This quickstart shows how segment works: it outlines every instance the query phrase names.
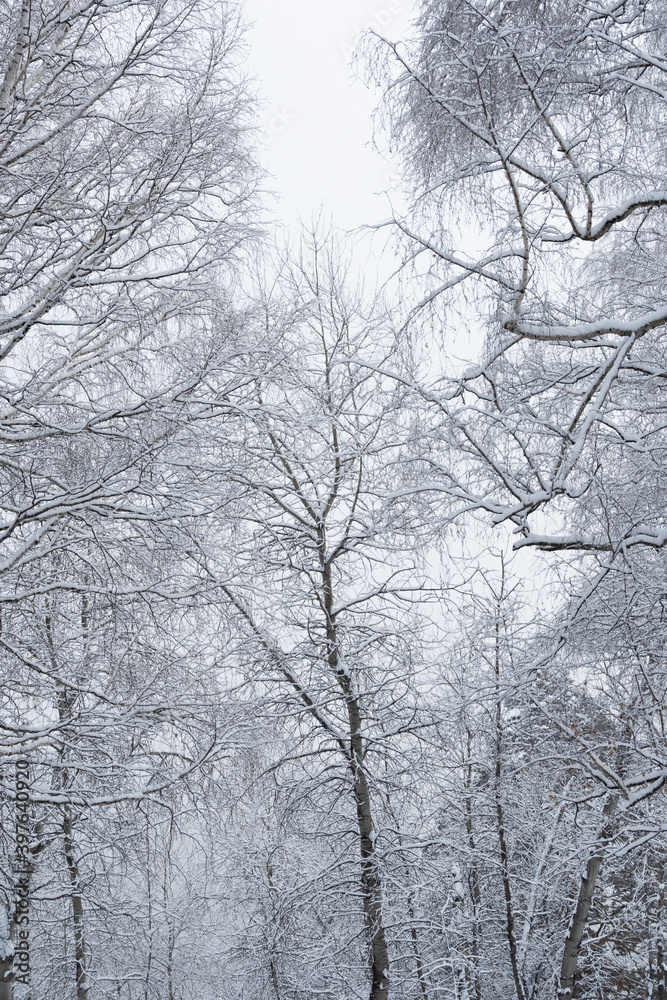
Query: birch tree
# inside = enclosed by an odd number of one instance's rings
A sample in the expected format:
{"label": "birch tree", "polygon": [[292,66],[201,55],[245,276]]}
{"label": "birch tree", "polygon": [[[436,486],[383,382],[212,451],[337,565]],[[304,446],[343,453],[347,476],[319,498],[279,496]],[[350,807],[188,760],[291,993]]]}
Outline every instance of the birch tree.
{"label": "birch tree", "polygon": [[[391,78],[386,107],[392,140],[404,156],[408,180],[416,196],[414,211],[391,220],[415,266],[424,297],[414,304],[413,323],[427,314],[453,337],[455,321],[477,331],[478,353],[467,369],[450,365],[447,378],[421,387],[441,446],[424,448],[421,486],[444,499],[447,519],[473,510],[512,530],[515,548],[547,552],[563,577],[562,611],[554,621],[552,637],[530,666],[536,687],[554,670],[557,656],[570,665],[562,680],[573,696],[579,688],[583,660],[589,685],[608,706],[615,736],[602,740],[598,712],[585,698],[574,718],[557,708],[549,720],[592,783],[591,795],[601,803],[595,835],[584,849],[585,872],[563,933],[558,975],[560,997],[594,995],[595,989],[639,989],[639,984],[604,986],[590,964],[583,970],[578,960],[587,938],[594,939],[592,909],[600,905],[600,873],[616,839],[630,852],[643,810],[657,809],[665,772],[664,753],[654,750],[662,701],[646,653],[616,640],[636,633],[649,572],[661,577],[665,539],[663,430],[664,330],[665,88],[664,42],[667,13],[664,3],[467,3],[421,2],[414,45],[398,46],[377,39],[375,64]],[[582,643],[583,623],[595,623],[596,647]],[[607,609],[610,600],[620,618],[612,622]],[[648,696],[652,723],[644,729]]]}
{"label": "birch tree", "polygon": [[[256,174],[247,139],[249,99],[238,69],[239,24],[230,6],[203,2],[45,2],[25,0],[4,4],[0,29],[3,74],[0,86],[0,386],[3,453],[0,546],[3,698],[2,725],[5,795],[12,799],[12,761],[26,753],[31,757],[30,814],[39,861],[68,903],[74,936],[74,984],[79,997],[90,994],[91,900],[84,898],[80,847],[93,809],[152,795],[204,757],[216,724],[206,706],[206,669],[185,697],[185,655],[178,645],[174,601],[181,598],[186,622],[196,585],[174,553],[207,505],[182,462],[185,439],[199,420],[219,414],[237,381],[232,360],[239,327],[229,310],[226,283],[242,243],[248,240]],[[11,863],[4,870],[8,921],[2,947],[3,995],[11,996],[15,926]],[[195,740],[188,750],[174,731],[182,725]],[[203,643],[190,643],[191,664],[203,655]],[[195,689],[205,704],[199,719],[191,696]]]}

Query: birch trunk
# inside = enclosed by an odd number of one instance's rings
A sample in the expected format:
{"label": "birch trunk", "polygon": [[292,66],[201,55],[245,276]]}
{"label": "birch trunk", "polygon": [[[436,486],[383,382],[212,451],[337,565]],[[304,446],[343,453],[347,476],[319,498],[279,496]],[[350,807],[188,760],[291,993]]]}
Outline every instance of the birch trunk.
{"label": "birch trunk", "polygon": [[63,826],[64,850],[70,881],[75,949],[75,971],[76,993],[77,1000],[88,1000],[89,990],[87,979],[85,934],[83,904],[83,899],[81,891],[79,870],[75,855],[73,836],[73,825],[71,807],[67,806],[64,813]]}
{"label": "birch trunk", "polygon": [[[603,858],[603,850],[599,848],[589,860],[581,883],[576,908],[570,926],[565,944],[561,966],[558,1000],[571,1000],[575,994],[578,961],[583,937],[588,921],[594,892]],[[619,799],[619,795],[610,795],[603,811],[603,817],[609,820],[613,817]],[[610,825],[608,821],[602,828],[600,838],[603,842],[610,834]]]}
{"label": "birch trunk", "polygon": [[0,1000],[13,1000],[14,990],[14,924],[13,915],[8,915],[8,935],[6,939],[3,943],[3,957],[0,961]]}

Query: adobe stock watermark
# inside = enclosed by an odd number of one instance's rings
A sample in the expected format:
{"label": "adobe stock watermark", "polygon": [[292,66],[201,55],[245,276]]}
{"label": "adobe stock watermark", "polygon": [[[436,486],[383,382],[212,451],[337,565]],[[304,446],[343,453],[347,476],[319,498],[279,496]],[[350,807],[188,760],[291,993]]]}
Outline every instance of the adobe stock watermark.
{"label": "adobe stock watermark", "polygon": [[266,146],[273,142],[277,136],[284,132],[297,117],[297,116],[284,106],[280,108],[272,107],[266,120],[266,125],[260,130],[260,142]]}
{"label": "adobe stock watermark", "polygon": [[16,763],[15,793],[16,801],[15,836],[16,840],[15,861],[15,904],[14,981],[28,986],[30,978],[30,886],[33,867],[30,851],[30,820],[29,811],[30,765],[27,759],[19,759]]}
{"label": "adobe stock watermark", "polygon": [[355,41],[361,33],[371,30],[381,34],[391,23],[395,16],[404,12],[404,3],[400,0],[389,0],[384,6],[378,9],[371,9],[366,23],[356,25],[352,33],[346,41],[340,43],[340,49],[346,60],[352,59],[356,53]]}

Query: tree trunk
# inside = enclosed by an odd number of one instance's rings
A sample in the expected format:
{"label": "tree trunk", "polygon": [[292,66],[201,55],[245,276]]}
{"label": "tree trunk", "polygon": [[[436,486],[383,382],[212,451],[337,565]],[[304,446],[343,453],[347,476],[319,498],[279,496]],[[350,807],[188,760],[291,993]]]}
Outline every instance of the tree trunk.
{"label": "tree trunk", "polygon": [[146,818],[145,839],[146,851],[146,891],[147,913],[147,925],[146,930],[148,942],[148,951],[146,962],[144,985],[144,1000],[149,1000],[149,991],[153,958],[153,914],[152,891],[151,868],[151,853],[148,803],[146,803]]}
{"label": "tree trunk", "polygon": [[[330,563],[324,557],[322,562],[324,601],[327,623],[328,663],[338,682],[344,696],[347,708],[350,742],[350,765],[353,781],[353,790],[356,808],[361,858],[361,882],[364,911],[369,938],[371,988],[369,1000],[389,1000],[389,956],[383,919],[382,896],[382,880],[378,870],[369,787],[364,765],[361,706],[353,688],[352,679],[342,665],[333,610],[334,605]],[[324,554],[325,544],[323,530],[320,537],[320,551]]]}
{"label": "tree trunk", "polygon": [[7,109],[10,102],[10,94],[20,73],[26,47],[29,41],[30,0],[22,0],[21,11],[13,57],[6,70],[0,90],[0,112],[4,113]]}
{"label": "tree trunk", "polygon": [[358,699],[352,694],[350,677],[338,668],[339,678],[346,691],[349,724],[354,797],[356,806],[361,856],[361,875],[364,909],[371,947],[371,990],[369,1000],[387,1000],[389,993],[389,963],[382,909],[382,884],[377,864],[369,787],[363,763],[363,742],[361,734],[361,713]]}
{"label": "tree trunk", "polygon": [[16,792],[15,815],[15,837],[14,860],[12,868],[13,900],[7,907],[7,937],[2,943],[2,956],[0,960],[0,1000],[13,1000],[15,981],[28,985],[30,969],[29,927],[30,891],[33,868],[33,849],[29,843],[32,831],[29,810],[29,763],[25,760],[20,760],[16,762],[15,785]]}
{"label": "tree trunk", "polygon": [[505,821],[501,793],[503,740],[502,717],[502,702],[500,692],[500,622],[496,619],[495,632],[496,713],[495,779],[494,788],[498,833],[501,861],[501,870],[505,903],[506,927],[510,959],[517,1000],[526,1000],[526,995],[519,967],[514,914],[509,868],[509,857],[505,833]]}
{"label": "tree trunk", "polygon": [[664,900],[664,884],[662,875],[661,880],[663,884],[660,889],[658,903],[656,925],[656,951],[655,976],[657,988],[656,992],[657,1000],[666,1000],[667,996],[665,969],[665,959],[663,949],[663,922]]}
{"label": "tree trunk", "polygon": [[657,1000],[666,1000],[667,996],[665,968],[665,961],[663,951],[662,941],[659,937],[656,955],[657,959],[656,967],[657,985]]}
{"label": "tree trunk", "polygon": [[468,763],[467,767],[465,809],[467,839],[470,853],[469,887],[472,901],[472,936],[471,949],[473,961],[473,980],[471,992],[476,1000],[481,1000],[481,985],[479,973],[479,957],[481,933],[479,921],[482,908],[480,881],[476,860],[476,849],[472,810],[472,742],[473,738],[471,731],[467,727],[467,751]]}
{"label": "tree trunk", "polygon": [[[14,974],[14,957],[13,950],[14,944],[11,933],[3,944],[5,947],[5,954],[2,960],[0,960],[0,1000],[13,1000]],[[13,920],[9,922],[13,924]]]}
{"label": "tree trunk", "polygon": [[[582,941],[589,917],[592,900],[603,858],[603,852],[600,848],[589,860],[580,887],[576,908],[570,926],[565,944],[561,967],[558,1000],[571,1000],[574,996],[579,955]],[[619,795],[610,795],[603,811],[603,817],[609,819],[613,816],[619,799]],[[602,828],[600,839],[605,840],[610,832],[610,823],[605,823]]]}
{"label": "tree trunk", "polygon": [[414,953],[417,973],[423,1000],[429,1000],[426,978],[421,955],[416,925],[416,918],[414,910],[412,895],[408,895],[408,913],[410,920],[410,930]]}
{"label": "tree trunk", "polygon": [[76,993],[77,1000],[88,1000],[89,987],[87,982],[83,903],[80,885],[79,870],[74,851],[72,814],[70,806],[66,806],[63,821],[64,851],[70,880],[75,950],[75,971]]}

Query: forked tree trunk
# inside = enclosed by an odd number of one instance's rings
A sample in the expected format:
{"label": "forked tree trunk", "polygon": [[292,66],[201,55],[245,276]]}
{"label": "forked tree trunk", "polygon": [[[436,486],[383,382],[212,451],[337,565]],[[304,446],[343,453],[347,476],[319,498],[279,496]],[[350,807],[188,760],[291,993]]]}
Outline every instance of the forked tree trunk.
{"label": "forked tree trunk", "polygon": [[[603,852],[600,848],[588,861],[585,874],[582,879],[575,911],[570,926],[565,944],[560,973],[558,1000],[572,1000],[575,994],[578,962],[582,942],[588,921],[594,892],[603,858]],[[619,795],[610,795],[603,811],[603,817],[608,820],[612,818],[619,800]],[[603,842],[609,835],[611,823],[607,822],[602,827],[600,838]]]}

